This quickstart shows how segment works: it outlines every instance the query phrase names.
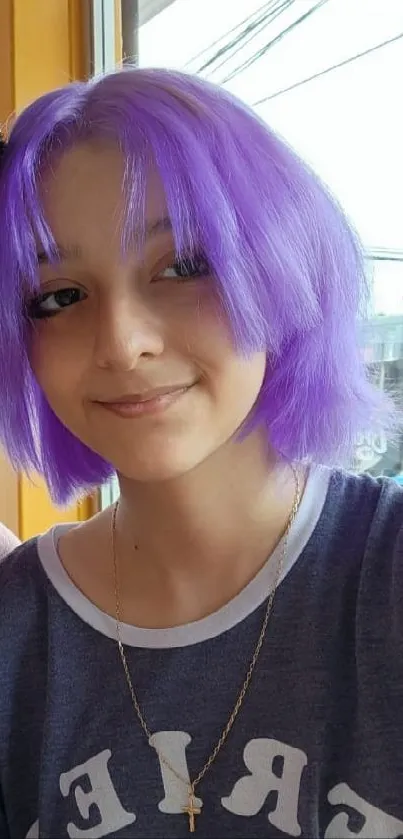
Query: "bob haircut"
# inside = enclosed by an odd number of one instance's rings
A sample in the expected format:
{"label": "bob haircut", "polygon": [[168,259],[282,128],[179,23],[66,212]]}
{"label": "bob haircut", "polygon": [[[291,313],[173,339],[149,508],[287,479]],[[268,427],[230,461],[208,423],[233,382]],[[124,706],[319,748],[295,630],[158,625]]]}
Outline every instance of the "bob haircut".
{"label": "bob haircut", "polygon": [[38,284],[35,234],[50,258],[56,247],[41,208],[38,179],[53,159],[77,142],[100,138],[117,143],[126,160],[124,187],[127,207],[122,246],[126,248],[143,229],[146,180],[149,167],[156,166],[164,186],[178,256],[196,248],[206,254],[233,331],[234,344],[241,353],[266,350],[267,371],[259,397],[242,433],[264,425],[270,445],[286,459],[334,464],[350,457],[360,433],[380,427],[392,413],[389,402],[368,382],[359,347],[359,320],[368,292],[360,244],[339,207],[307,165],[248,108],[224,90],[191,75],[159,69],[128,69],[85,82],[75,83],[43,95],[17,118],[4,152],[0,178],[0,371],[2,386],[0,437],[15,468],[42,473],[56,502],[64,503],[110,478],[114,468],[76,439],[54,414],[33,375],[29,360],[30,325],[23,300]]}

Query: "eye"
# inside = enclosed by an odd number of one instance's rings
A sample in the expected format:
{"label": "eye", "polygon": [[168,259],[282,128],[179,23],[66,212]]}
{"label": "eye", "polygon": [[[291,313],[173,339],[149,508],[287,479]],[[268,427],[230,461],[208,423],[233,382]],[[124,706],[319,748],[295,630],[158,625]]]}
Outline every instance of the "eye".
{"label": "eye", "polygon": [[85,292],[78,288],[65,288],[52,292],[47,292],[39,295],[30,300],[27,307],[28,316],[32,319],[42,319],[51,317],[57,314],[64,309],[68,308],[86,298]]}
{"label": "eye", "polygon": [[175,279],[181,281],[208,276],[212,272],[206,258],[202,255],[191,255],[181,257],[158,273],[157,280],[168,279]]}

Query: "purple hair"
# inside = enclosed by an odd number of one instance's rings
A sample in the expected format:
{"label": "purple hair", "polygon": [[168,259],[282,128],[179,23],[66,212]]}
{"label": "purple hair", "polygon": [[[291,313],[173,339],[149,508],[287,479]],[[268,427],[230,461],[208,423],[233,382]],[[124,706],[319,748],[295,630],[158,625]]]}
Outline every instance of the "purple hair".
{"label": "purple hair", "polygon": [[388,417],[389,403],[367,380],[359,348],[358,323],[367,294],[363,259],[359,243],[339,207],[308,167],[251,111],[225,91],[193,76],[162,70],[125,70],[85,83],[75,83],[39,98],[18,117],[7,145],[0,180],[0,370],[2,389],[0,436],[16,469],[39,471],[44,476],[54,499],[62,503],[106,480],[114,469],[74,437],[55,416],[31,371],[28,349],[29,329],[23,304],[27,289],[38,286],[34,230],[47,253],[52,254],[54,243],[43,214],[38,193],[38,177],[52,157],[81,139],[101,137],[118,143],[126,159],[127,220],[124,246],[143,218],[147,169],[152,161],[162,176],[178,254],[190,247],[202,247],[213,270],[239,352],[266,350],[268,359],[266,378],[246,430],[264,424],[271,445],[286,458],[334,464],[351,456],[358,433],[378,427]]}

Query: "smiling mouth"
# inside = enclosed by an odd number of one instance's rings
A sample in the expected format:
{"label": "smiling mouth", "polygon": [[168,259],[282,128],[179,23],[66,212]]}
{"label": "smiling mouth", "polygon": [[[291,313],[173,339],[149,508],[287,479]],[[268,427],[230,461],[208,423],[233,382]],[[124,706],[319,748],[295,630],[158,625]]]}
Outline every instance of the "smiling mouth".
{"label": "smiling mouth", "polygon": [[133,418],[142,416],[162,413],[179,400],[194,385],[150,391],[142,394],[137,394],[122,396],[112,401],[97,401],[96,404],[105,409],[123,418]]}

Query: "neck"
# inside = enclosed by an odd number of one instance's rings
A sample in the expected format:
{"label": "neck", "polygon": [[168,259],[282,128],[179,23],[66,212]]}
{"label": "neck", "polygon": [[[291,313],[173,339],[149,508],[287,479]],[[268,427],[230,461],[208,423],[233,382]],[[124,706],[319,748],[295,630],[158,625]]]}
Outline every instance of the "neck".
{"label": "neck", "polygon": [[[118,552],[121,581],[130,586],[130,577],[135,574],[137,590],[147,599],[147,591],[162,589],[166,598],[185,600],[189,603],[195,598],[200,602],[200,616],[217,608],[241,590],[259,570],[273,550],[286,529],[295,497],[295,479],[291,467],[270,456],[260,435],[253,435],[242,442],[231,442],[196,469],[177,480],[155,484],[138,484],[120,478],[121,497],[117,519],[116,543]],[[192,620],[195,610],[191,607]]]}

